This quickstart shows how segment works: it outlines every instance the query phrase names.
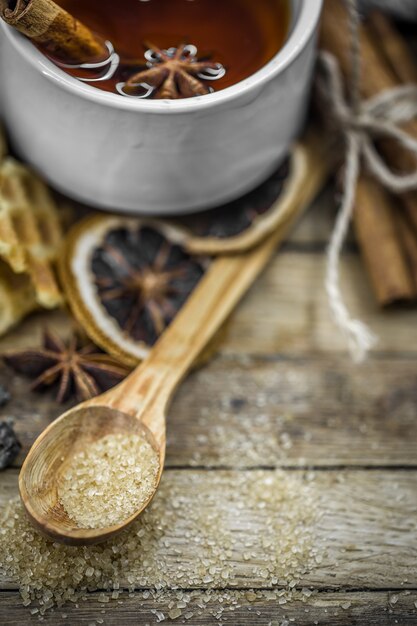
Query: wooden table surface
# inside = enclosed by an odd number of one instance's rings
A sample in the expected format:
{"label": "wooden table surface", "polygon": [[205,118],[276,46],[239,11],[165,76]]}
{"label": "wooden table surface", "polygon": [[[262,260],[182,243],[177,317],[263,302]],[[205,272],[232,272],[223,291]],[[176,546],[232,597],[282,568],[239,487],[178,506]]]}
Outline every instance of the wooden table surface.
{"label": "wooden table surface", "polygon": [[[323,556],[296,586],[315,590],[308,598],[293,600],[282,605],[261,594],[243,596],[234,612],[217,619],[213,607],[222,603],[225,591],[214,591],[206,608],[193,611],[193,617],[164,623],[256,625],[359,625],[417,624],[417,311],[409,309],[382,312],[377,309],[354,244],[350,241],[342,262],[344,290],[351,308],[379,334],[379,343],[368,363],[355,367],[345,353],[343,341],[331,322],[323,288],[324,254],[335,208],[330,193],[324,193],[235,312],[217,357],[186,380],[169,412],[166,481],[193,499],[196,490],[208,496],[199,500],[199,506],[212,502],[221,483],[224,503],[233,492],[236,475],[263,478],[281,467],[286,476],[314,472],[313,494],[320,508],[312,539]],[[28,394],[27,383],[0,366],[0,383],[8,386],[14,398],[2,411],[2,417],[12,416],[24,447],[19,463],[34,438],[59,411],[50,394]],[[143,587],[119,604],[107,605],[103,623],[122,625],[157,623],[156,609],[166,616],[170,589],[163,600],[154,601]],[[63,332],[68,328],[68,319],[62,312],[46,316],[37,315],[1,341],[0,349],[35,344],[46,321]],[[15,582],[0,579],[0,625],[37,624],[39,620],[23,607]],[[66,620],[59,611],[46,613],[43,624],[93,624],[99,612],[98,593],[93,593],[77,607],[65,607]],[[242,554],[235,550],[231,564],[235,576],[232,589],[265,590],[271,582],[251,573]],[[15,494],[18,464],[0,475],[0,498],[2,503]],[[231,498],[226,523],[233,532],[238,519],[245,519],[246,511]],[[191,566],[199,554],[184,542],[182,559]],[[271,529],[258,524],[255,532],[269,536]],[[176,534],[176,519],[172,519],[172,534]]]}

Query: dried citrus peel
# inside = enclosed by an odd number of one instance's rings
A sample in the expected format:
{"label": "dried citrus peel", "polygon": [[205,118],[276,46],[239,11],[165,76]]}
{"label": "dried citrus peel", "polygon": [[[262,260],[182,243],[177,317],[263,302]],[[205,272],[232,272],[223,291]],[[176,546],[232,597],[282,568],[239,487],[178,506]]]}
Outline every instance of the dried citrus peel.
{"label": "dried citrus peel", "polygon": [[[133,236],[142,229],[148,229],[160,235],[160,239],[166,241],[179,258],[179,266],[180,273],[189,266],[194,268],[191,278],[192,287],[204,270],[204,264],[198,259],[189,257],[182,245],[187,235],[183,230],[161,221],[108,216],[92,216],[78,223],[69,234],[59,266],[61,279],[71,310],[88,335],[96,344],[128,365],[134,365],[146,357],[155,338],[151,343],[135,337],[132,331],[127,332],[116,317],[111,315],[106,307],[106,296],[117,294],[126,288],[127,281],[122,271],[123,284],[118,274],[113,282],[110,275],[108,286],[101,292],[98,285],[106,282],[106,277],[99,280],[93,270],[93,260],[98,250],[105,249],[113,233],[125,230]],[[154,298],[150,311],[150,316],[155,308],[155,301],[161,309],[164,324],[175,313],[172,309],[178,299],[182,302],[188,293],[177,293],[182,277],[175,274],[173,286],[160,299]],[[134,286],[139,272],[139,283],[143,276],[144,260],[150,252],[138,249],[131,278],[126,265],[126,274]],[[127,301],[126,317],[138,303],[143,290],[141,285],[137,297],[131,304],[130,293],[122,303]],[[118,273],[127,259],[119,258],[126,254],[121,247],[110,261],[119,264]],[[140,324],[132,329],[142,333]],[[144,315],[142,310],[142,319],[148,321],[149,315]],[[135,251],[135,247],[131,245],[130,252]],[[169,264],[172,255],[166,259]],[[136,273],[137,265],[141,271]],[[184,284],[188,289],[187,279]],[[173,268],[167,266],[168,272]]]}
{"label": "dried citrus peel", "polygon": [[[302,144],[295,145],[289,158],[289,166],[282,185],[278,191],[276,198],[267,210],[254,217],[250,225],[236,235],[221,237],[217,236],[192,234],[193,228],[193,222],[198,224],[199,216],[194,216],[191,221],[187,217],[181,222],[191,230],[190,235],[185,242],[186,249],[193,254],[204,254],[213,255],[243,252],[255,246],[287,220],[290,215],[297,200],[300,188],[305,182],[309,169],[309,153],[307,148]],[[244,208],[248,203],[257,202],[265,196],[268,203],[271,190],[267,187],[275,184],[274,175],[253,192],[231,204],[223,206],[225,212],[229,210],[238,211],[240,207]],[[208,211],[206,220],[210,220],[210,215]],[[221,216],[219,207],[216,212]]]}

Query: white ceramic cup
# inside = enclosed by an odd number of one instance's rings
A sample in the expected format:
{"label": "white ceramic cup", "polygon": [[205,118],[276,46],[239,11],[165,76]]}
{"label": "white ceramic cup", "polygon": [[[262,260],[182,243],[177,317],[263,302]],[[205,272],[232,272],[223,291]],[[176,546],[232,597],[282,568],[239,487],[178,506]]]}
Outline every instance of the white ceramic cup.
{"label": "white ceramic cup", "polygon": [[269,63],[249,78],[231,87],[205,96],[181,100],[138,100],[104,92],[70,77],[41,54],[31,42],[0,21],[0,73],[1,79],[0,108],[14,149],[55,187],[69,196],[99,208],[146,214],[179,214],[219,205],[242,195],[268,177],[279,164],[304,121],[315,57],[316,35],[323,0],[291,0],[291,26],[286,44]]}

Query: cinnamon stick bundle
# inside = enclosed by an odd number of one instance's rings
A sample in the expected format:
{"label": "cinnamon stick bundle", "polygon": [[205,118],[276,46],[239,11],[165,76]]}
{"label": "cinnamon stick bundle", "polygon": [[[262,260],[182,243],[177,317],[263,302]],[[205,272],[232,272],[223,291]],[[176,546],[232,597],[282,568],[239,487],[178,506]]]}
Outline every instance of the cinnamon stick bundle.
{"label": "cinnamon stick bundle", "polygon": [[409,221],[407,216],[404,212],[398,211],[395,214],[397,228],[404,252],[405,252],[407,259],[409,268],[415,284],[417,287],[417,235]]}
{"label": "cinnamon stick bundle", "polygon": [[105,59],[108,55],[107,49],[102,41],[92,33],[90,29],[76,19],[52,0],[0,0],[0,6],[1,16],[6,23],[13,27],[32,40],[52,56],[62,61],[75,64],[87,62],[95,62]]}
{"label": "cinnamon stick bundle", "polygon": [[[378,49],[385,62],[392,72],[399,83],[408,84],[417,84],[417,63],[409,47],[393,23],[382,12],[374,11],[367,17],[367,25],[373,38],[374,44]],[[417,285],[417,231],[416,224],[411,222],[408,216],[401,211],[396,211],[395,216],[399,236],[402,243],[415,284]]]}
{"label": "cinnamon stick bundle", "polygon": [[[417,285],[413,259],[417,251],[417,239],[414,253],[413,244],[414,233],[408,233],[406,243],[404,220],[399,221],[399,214],[404,213],[404,207],[408,212],[408,221],[417,224],[417,193],[403,194],[395,207],[391,195],[380,187],[378,183],[366,175],[362,175],[358,185],[355,210],[353,218],[356,235],[368,270],[377,300],[382,307],[397,301],[407,301],[417,298]],[[383,54],[369,28],[363,24],[360,28],[360,37],[362,60],[364,71],[362,76],[361,91],[363,97],[368,98],[397,85],[401,80],[384,56],[392,46],[390,42]],[[342,0],[326,0],[322,21],[321,40],[322,47],[331,52],[338,60],[346,80],[351,78],[350,37],[347,10]],[[384,142],[381,148],[385,153],[386,158],[395,169],[404,171],[414,166],[413,158],[392,142]],[[417,137],[417,123],[411,122],[406,129]]]}
{"label": "cinnamon stick bundle", "polygon": [[[346,79],[350,80],[351,74],[350,41],[350,30],[347,26],[349,22],[347,11],[342,0],[325,0],[321,31],[321,45],[338,59],[342,71]],[[370,98],[383,91],[397,86],[400,82],[389,66],[385,62],[374,42],[370,33],[363,24],[359,29],[362,60],[363,67],[367,70],[362,74],[361,87],[361,93],[364,98]],[[406,172],[414,169],[416,165],[415,160],[411,154],[403,149],[397,142],[383,141],[380,146],[387,160],[394,169],[401,172]],[[417,229],[417,192],[413,191],[401,195],[401,197],[411,220]],[[417,139],[417,121],[413,120],[404,125],[404,130]]]}

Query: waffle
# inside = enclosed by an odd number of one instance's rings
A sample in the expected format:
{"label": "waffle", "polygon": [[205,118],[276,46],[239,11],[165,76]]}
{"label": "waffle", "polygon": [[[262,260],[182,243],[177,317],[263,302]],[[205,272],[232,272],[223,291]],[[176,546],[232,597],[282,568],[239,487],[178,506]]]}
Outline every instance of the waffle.
{"label": "waffle", "polygon": [[38,308],[35,291],[30,278],[27,274],[16,274],[12,270],[5,262],[0,260],[0,336],[7,332],[11,328],[16,325],[28,314]]}
{"label": "waffle", "polygon": [[51,265],[55,261],[62,239],[61,230],[55,205],[46,186],[29,169],[7,156],[0,165],[0,256],[16,274],[27,274],[33,287],[36,303],[45,308],[53,308],[63,301]]}

